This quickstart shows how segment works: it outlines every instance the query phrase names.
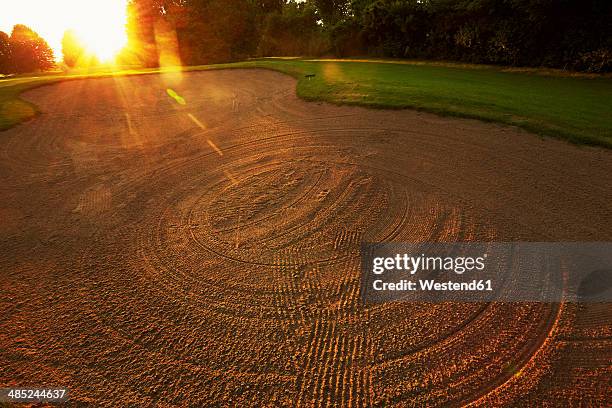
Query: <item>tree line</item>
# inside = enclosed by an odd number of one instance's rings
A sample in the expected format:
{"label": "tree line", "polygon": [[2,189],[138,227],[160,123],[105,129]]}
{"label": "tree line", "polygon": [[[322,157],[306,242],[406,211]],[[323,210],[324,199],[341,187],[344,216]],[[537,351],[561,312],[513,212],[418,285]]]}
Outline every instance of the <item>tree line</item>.
{"label": "tree line", "polygon": [[132,56],[147,65],[156,65],[159,51],[157,44],[165,31],[174,30],[177,49],[184,64],[196,64],[231,61],[255,56],[320,55],[436,59],[516,66],[539,66],[596,72],[612,71],[612,1],[608,0],[304,0],[130,0],[129,26]]}
{"label": "tree line", "polygon": [[55,65],[54,55],[53,51],[46,41],[30,28],[24,25],[19,24],[14,26],[10,36],[0,30],[0,74],[21,73],[49,70]]}
{"label": "tree line", "polygon": [[[152,67],[180,63],[191,65],[233,61],[259,56],[360,56],[433,59],[516,66],[540,66],[594,72],[612,72],[612,1],[608,0],[267,0],[128,0],[128,45],[120,55],[119,63]],[[0,32],[0,72],[24,72],[45,69],[54,63],[52,51],[36,33],[24,26],[17,25],[10,36]],[[71,33],[67,32],[63,42],[64,62],[73,67],[83,55],[83,48]],[[86,60],[91,63],[95,57],[89,56]]]}
{"label": "tree line", "polygon": [[408,57],[456,60],[460,61],[517,66],[541,66],[599,72],[610,71],[612,67],[612,3],[608,0],[377,0],[352,0],[351,5],[351,15],[332,22],[331,33],[334,49],[340,54],[359,52],[402,58]]}

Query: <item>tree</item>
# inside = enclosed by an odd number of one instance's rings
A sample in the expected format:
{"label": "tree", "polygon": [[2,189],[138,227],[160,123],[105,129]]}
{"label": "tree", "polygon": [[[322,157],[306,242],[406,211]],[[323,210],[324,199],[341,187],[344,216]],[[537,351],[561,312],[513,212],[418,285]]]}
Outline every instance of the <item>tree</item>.
{"label": "tree", "polygon": [[429,14],[425,4],[417,0],[377,0],[365,6],[363,10],[360,10],[363,32],[370,46],[382,50],[385,55],[395,57],[413,57],[423,50],[428,29]]}
{"label": "tree", "polygon": [[320,55],[328,51],[329,45],[322,31],[322,27],[317,22],[317,14],[313,3],[292,1],[285,4],[280,11],[267,14],[262,22],[262,26],[260,30],[259,55],[267,56],[282,55],[286,56],[305,55]]}
{"label": "tree", "polygon": [[12,56],[12,69],[14,72],[21,73],[47,70],[51,68],[55,65],[53,51],[49,46],[48,43],[35,32],[27,26],[18,24],[14,26],[10,39],[10,45]]}
{"label": "tree", "polygon": [[62,41],[62,51],[64,63],[69,67],[73,68],[81,62],[82,63],[85,57],[86,53],[85,48],[76,34],[73,30],[67,30],[64,34]]}
{"label": "tree", "polygon": [[5,32],[0,31],[0,74],[6,74],[11,73],[12,61],[11,53],[10,40],[9,36]]}
{"label": "tree", "polygon": [[324,24],[329,27],[333,26],[335,24],[348,14],[350,9],[350,0],[314,0],[314,3]]}
{"label": "tree", "polygon": [[276,13],[280,13],[287,2],[284,0],[251,0],[255,8],[259,13],[263,14]]}
{"label": "tree", "polygon": [[165,17],[173,23],[176,28],[182,62],[189,64],[197,64],[223,62],[249,57],[255,54],[259,41],[259,37],[257,29],[258,13],[256,4],[250,0],[190,0],[168,8]]}
{"label": "tree", "polygon": [[142,65],[146,67],[156,67],[159,63],[159,54],[156,43],[155,32],[155,23],[162,17],[163,5],[157,0],[130,0],[128,4],[127,16],[128,16],[127,32],[128,36],[128,42],[127,51]]}

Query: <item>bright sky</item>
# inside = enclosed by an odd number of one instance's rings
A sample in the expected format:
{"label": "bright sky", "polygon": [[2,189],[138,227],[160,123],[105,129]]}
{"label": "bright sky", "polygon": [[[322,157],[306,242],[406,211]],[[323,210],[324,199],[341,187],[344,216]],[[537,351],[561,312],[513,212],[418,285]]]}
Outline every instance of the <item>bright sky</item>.
{"label": "bright sky", "polygon": [[10,35],[12,28],[15,24],[24,24],[30,27],[45,39],[55,51],[56,59],[61,60],[61,40],[66,29],[71,29],[75,30],[86,46],[102,60],[109,60],[126,44],[125,26],[126,22],[126,0],[18,0],[4,1],[0,9],[0,30]]}

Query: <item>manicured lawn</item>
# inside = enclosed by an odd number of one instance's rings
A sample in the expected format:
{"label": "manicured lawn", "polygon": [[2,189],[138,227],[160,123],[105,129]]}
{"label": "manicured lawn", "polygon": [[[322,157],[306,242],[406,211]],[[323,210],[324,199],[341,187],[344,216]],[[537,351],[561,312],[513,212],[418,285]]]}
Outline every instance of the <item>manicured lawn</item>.
{"label": "manicured lawn", "polygon": [[[550,74],[508,72],[492,67],[468,67],[454,64],[344,61],[333,60],[323,61],[295,59],[264,59],[231,64],[191,67],[186,70],[200,70],[226,68],[267,68],[290,74],[298,79],[297,94],[304,99],[383,108],[412,108],[439,114],[471,118],[519,126],[534,133],[568,140],[575,143],[597,145],[612,148],[612,77],[580,77]],[[33,115],[36,108],[15,98],[30,86],[66,78],[58,76],[47,76],[30,81],[26,77],[0,82],[0,129],[5,129]],[[156,72],[151,70],[121,72],[125,74]],[[306,74],[315,74],[307,79]]]}
{"label": "manicured lawn", "polygon": [[32,105],[20,99],[19,98],[19,94],[25,90],[29,89],[32,85],[32,81],[26,81],[22,83],[13,83],[9,85],[4,83],[6,81],[0,81],[0,130],[5,130],[19,123],[32,117],[36,112],[36,108]]}

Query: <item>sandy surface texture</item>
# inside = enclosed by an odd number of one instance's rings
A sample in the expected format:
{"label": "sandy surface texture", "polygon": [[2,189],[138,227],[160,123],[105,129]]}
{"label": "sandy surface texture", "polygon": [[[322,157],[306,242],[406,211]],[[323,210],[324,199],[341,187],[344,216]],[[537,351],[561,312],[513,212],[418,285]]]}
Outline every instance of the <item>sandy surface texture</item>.
{"label": "sandy surface texture", "polygon": [[361,241],[612,241],[612,152],[548,140],[511,128],[408,111],[382,111],[304,102],[295,97],[295,80],[269,71],[235,70],[72,81],[37,89],[24,95],[44,112],[34,120],[0,134],[0,386],[60,385],[70,388],[73,406],[373,406],[500,405],[539,406],[545,400],[593,406],[604,404],[609,395],[612,315],[610,305],[482,304],[389,304],[365,307],[359,299]]}

